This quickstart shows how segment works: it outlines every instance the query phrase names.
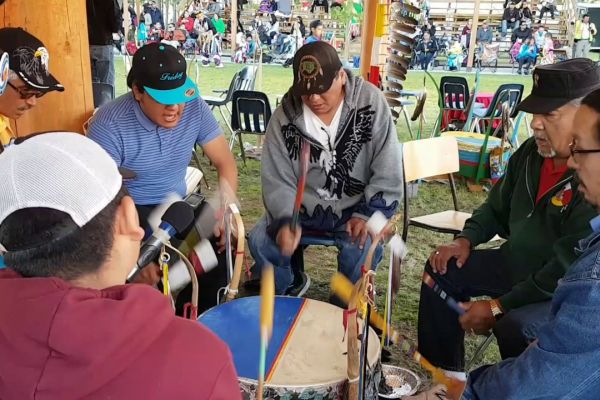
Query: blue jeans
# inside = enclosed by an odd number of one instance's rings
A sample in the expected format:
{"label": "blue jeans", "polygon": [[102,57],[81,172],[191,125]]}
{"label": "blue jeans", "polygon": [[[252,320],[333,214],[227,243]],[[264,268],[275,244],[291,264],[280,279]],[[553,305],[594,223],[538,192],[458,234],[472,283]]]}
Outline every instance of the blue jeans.
{"label": "blue jeans", "polygon": [[[464,369],[464,332],[460,326],[456,312],[447,306],[443,300],[430,288],[423,284],[421,290],[418,326],[418,341],[419,351],[433,364],[444,369],[460,371]],[[448,294],[458,301],[469,301],[472,297],[485,296],[496,298],[510,291],[513,285],[506,273],[506,262],[500,249],[491,250],[473,250],[464,266],[458,270],[455,258],[449,261],[447,274],[441,275],[433,272],[428,262],[425,269]],[[550,301],[528,305],[512,310],[497,322],[493,330],[503,358],[514,357],[520,354],[537,335],[537,330],[547,319],[550,307]]]}
{"label": "blue jeans", "polygon": [[504,37],[506,36],[508,27],[511,27],[513,31],[519,28],[520,22],[518,21],[511,22],[504,20],[502,20],[501,27],[501,36]]}
{"label": "blue jeans", "polygon": [[[281,254],[279,247],[267,233],[267,223],[266,216],[263,216],[249,233],[248,243],[250,252],[255,261],[255,265],[253,274],[258,277],[263,266],[269,263],[274,265],[276,294],[283,294],[293,281],[293,275],[291,267],[291,257],[287,257]],[[359,281],[362,274],[361,267],[364,263],[372,239],[368,238],[363,248],[359,248],[358,243],[352,244],[344,226],[334,233],[335,246],[338,248],[338,270],[353,282]],[[383,246],[379,245],[376,250],[373,259],[373,268],[375,268],[383,258]]]}
{"label": "blue jeans", "polygon": [[106,83],[112,85],[114,89],[115,83],[115,71],[114,62],[113,45],[105,45],[101,46],[95,45],[90,45],[90,52],[92,75],[92,82]]}
{"label": "blue jeans", "polygon": [[517,357],[508,359],[494,365],[480,368],[470,374],[465,392],[462,398],[466,400],[485,399],[521,400],[526,399],[596,400],[600,391],[600,312],[600,233],[596,232],[586,239],[581,241],[578,250],[580,256],[560,281],[552,299],[552,304],[547,323],[539,328],[536,335],[538,341]]}

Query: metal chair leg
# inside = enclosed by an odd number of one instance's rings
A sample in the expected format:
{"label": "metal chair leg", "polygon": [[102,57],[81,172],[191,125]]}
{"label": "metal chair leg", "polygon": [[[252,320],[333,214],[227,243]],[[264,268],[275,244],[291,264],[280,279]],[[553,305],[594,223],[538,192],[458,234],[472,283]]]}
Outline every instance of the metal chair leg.
{"label": "metal chair leg", "polygon": [[409,132],[411,139],[413,139],[413,135],[412,128],[410,122],[410,120],[406,111],[406,109],[403,105],[402,109],[402,113],[405,119]]}
{"label": "metal chair leg", "polygon": [[244,146],[241,132],[238,132],[237,134],[241,152],[242,159],[244,164],[245,167],[246,165],[246,159]]}
{"label": "metal chair leg", "polygon": [[218,108],[221,115],[224,121],[232,135],[234,135],[235,134],[232,128],[228,119],[225,115],[223,111],[221,106],[218,107]]}
{"label": "metal chair leg", "polygon": [[493,333],[490,331],[488,335],[483,339],[478,347],[475,352],[472,358],[466,363],[465,367],[465,371],[469,371],[475,364],[479,359],[491,343],[494,337]]}
{"label": "metal chair leg", "polygon": [[206,178],[206,175],[201,166],[199,157],[197,153],[194,148],[193,153],[193,155],[195,159],[198,169],[202,172],[202,180],[204,183],[208,191],[209,190],[211,189],[209,184]]}

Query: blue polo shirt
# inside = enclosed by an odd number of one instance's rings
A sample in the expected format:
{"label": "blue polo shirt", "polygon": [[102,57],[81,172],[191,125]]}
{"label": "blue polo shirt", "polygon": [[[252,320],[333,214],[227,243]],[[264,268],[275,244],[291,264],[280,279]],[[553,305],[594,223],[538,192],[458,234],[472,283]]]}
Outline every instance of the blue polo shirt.
{"label": "blue polo shirt", "polygon": [[190,162],[194,144],[204,145],[221,135],[222,132],[208,105],[200,98],[186,103],[180,122],[173,130],[160,127],[146,117],[132,93],[127,93],[99,109],[90,124],[88,131],[88,136],[102,146],[120,167],[128,168],[137,174],[136,179],[126,183],[128,191],[137,205],[159,205],[169,194],[174,193],[183,197],[186,191],[185,179],[186,169]]}

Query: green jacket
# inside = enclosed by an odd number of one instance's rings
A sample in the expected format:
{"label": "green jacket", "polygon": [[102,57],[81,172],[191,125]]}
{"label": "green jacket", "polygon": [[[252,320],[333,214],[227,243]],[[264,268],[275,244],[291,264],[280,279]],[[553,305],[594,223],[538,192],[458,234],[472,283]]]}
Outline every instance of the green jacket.
{"label": "green jacket", "polygon": [[577,257],[574,250],[577,242],[592,233],[589,221],[597,214],[577,190],[578,184],[574,178],[574,172],[569,170],[553,188],[546,193],[536,206],[535,201],[537,196],[543,159],[537,152],[535,140],[531,137],[513,155],[510,159],[505,176],[493,187],[485,203],[477,209],[466,223],[464,229],[458,236],[467,238],[473,247],[487,242],[497,234],[508,240],[500,247],[506,259],[509,276],[514,286],[510,292],[500,297],[500,304],[507,310],[550,299],[559,281]]}

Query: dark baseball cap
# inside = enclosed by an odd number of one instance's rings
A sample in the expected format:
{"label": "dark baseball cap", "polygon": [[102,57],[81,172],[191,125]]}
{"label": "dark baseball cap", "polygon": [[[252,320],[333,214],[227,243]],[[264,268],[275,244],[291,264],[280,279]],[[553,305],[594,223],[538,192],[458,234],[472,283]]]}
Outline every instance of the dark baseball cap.
{"label": "dark baseball cap", "polygon": [[518,105],[518,110],[533,114],[545,114],[553,111],[571,101],[585,96],[594,90],[600,88],[600,67],[594,62],[586,58],[575,58],[554,64],[538,66],[533,71],[533,85],[531,94]]}
{"label": "dark baseball cap", "polygon": [[186,59],[171,45],[160,43],[151,43],[140,48],[135,54],[132,61],[132,66],[127,77],[127,86],[132,87],[133,82],[137,81],[154,100],[162,104],[181,104],[196,99],[199,95],[199,90],[196,85],[187,75]]}
{"label": "dark baseball cap", "polygon": [[336,50],[326,42],[319,41],[302,46],[296,53],[294,57],[293,64],[294,79],[292,88],[292,92],[298,96],[324,93],[330,88],[342,65]]}
{"label": "dark baseball cap", "polygon": [[64,88],[58,81],[49,71],[49,52],[41,41],[21,28],[2,28],[0,31],[0,49],[9,54],[9,61],[10,69],[16,73],[25,83],[33,89],[46,93],[52,91],[64,91]]}

